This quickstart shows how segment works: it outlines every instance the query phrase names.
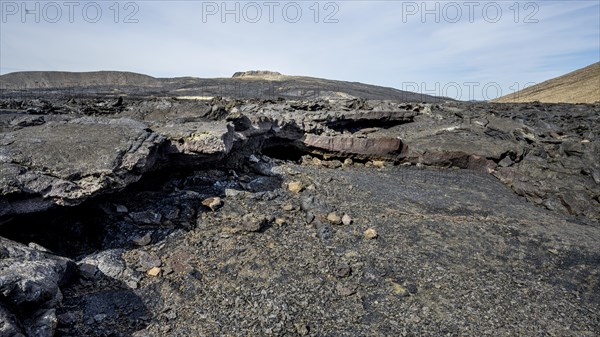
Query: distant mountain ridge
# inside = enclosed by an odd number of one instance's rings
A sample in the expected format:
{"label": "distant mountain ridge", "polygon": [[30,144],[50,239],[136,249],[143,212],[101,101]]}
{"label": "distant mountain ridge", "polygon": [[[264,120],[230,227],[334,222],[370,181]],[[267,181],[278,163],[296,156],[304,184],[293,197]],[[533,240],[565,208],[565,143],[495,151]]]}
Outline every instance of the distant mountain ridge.
{"label": "distant mountain ridge", "polygon": [[543,82],[524,89],[515,93],[511,94],[496,99],[492,102],[508,103],[527,102],[538,101],[542,103],[591,103],[600,102],[600,61],[591,65],[552,79]]}
{"label": "distant mountain ridge", "polygon": [[198,78],[194,77],[158,78],[138,73],[113,71],[81,72],[32,71],[28,72],[15,72],[0,76],[0,87],[3,96],[35,90],[40,94],[47,92],[61,93],[68,90],[69,94],[79,92],[103,94],[173,96],[177,97],[202,99],[217,96],[225,96],[237,98],[318,98],[336,98],[347,99],[356,98],[403,101],[408,102],[444,102],[452,99],[410,92],[387,87],[359,83],[300,76],[290,76],[271,71],[253,71],[237,72],[230,78]]}
{"label": "distant mountain ridge", "polygon": [[28,71],[24,72],[14,72],[0,76],[0,88],[9,90],[14,88],[27,89],[52,88],[60,88],[76,86],[91,86],[96,85],[100,86],[109,85],[129,85],[133,83],[140,86],[157,86],[161,85],[161,81],[153,77],[146,75],[132,72],[110,71],[80,72],[44,71]]}

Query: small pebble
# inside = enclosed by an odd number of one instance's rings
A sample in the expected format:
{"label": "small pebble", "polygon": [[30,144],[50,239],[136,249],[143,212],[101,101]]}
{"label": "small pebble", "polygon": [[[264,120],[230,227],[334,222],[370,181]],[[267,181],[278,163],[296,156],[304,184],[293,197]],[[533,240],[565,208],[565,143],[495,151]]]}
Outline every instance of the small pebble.
{"label": "small pebble", "polygon": [[369,240],[374,239],[378,236],[378,235],[375,229],[371,228],[370,228],[364,231],[364,238]]}
{"label": "small pebble", "polygon": [[294,181],[294,182],[290,182],[288,185],[288,190],[294,193],[298,193],[302,191],[304,187],[301,181]]}
{"label": "small pebble", "polygon": [[145,235],[137,237],[132,240],[135,245],[140,246],[145,246],[151,243],[152,237],[151,238],[151,233],[146,233]]}
{"label": "small pebble", "polygon": [[202,205],[203,205],[209,208],[213,211],[215,211],[223,206],[223,202],[220,197],[210,197],[212,198],[208,198],[202,201]]}
{"label": "small pebble", "polygon": [[159,275],[161,271],[161,269],[157,267],[153,267],[147,271],[147,274],[150,276],[155,277]]}
{"label": "small pebble", "polygon": [[405,297],[409,295],[409,293],[408,289],[397,283],[393,282],[392,283],[392,289],[395,294],[401,296],[401,297]]}
{"label": "small pebble", "polygon": [[342,223],[342,218],[334,212],[332,212],[328,214],[327,219],[331,224],[338,225]]}
{"label": "small pebble", "polygon": [[134,280],[127,280],[126,283],[127,286],[132,289],[137,289],[139,286],[138,282]]}
{"label": "small pebble", "polygon": [[372,165],[377,168],[384,168],[385,166],[385,162],[383,161],[378,160],[374,160],[373,162],[372,160]]}

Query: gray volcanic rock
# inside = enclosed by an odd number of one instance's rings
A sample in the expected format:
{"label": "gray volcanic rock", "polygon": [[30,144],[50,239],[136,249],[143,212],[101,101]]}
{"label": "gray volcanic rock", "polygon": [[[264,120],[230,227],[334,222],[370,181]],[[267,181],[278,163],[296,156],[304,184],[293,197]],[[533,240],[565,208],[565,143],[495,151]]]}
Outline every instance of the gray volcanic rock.
{"label": "gray volcanic rock", "polygon": [[[59,306],[62,300],[62,296],[59,286],[63,285],[72,272],[75,264],[69,259],[56,256],[44,251],[22,245],[0,237],[0,335],[4,336],[21,334],[29,336],[54,336],[57,320],[54,309]],[[9,308],[16,310],[10,313]]]}
{"label": "gray volcanic rock", "polygon": [[337,136],[338,137],[320,136],[309,134],[304,138],[303,142],[306,146],[329,152],[339,153],[341,155],[361,155],[377,157],[382,157],[390,155],[399,154],[402,150],[402,141],[397,138],[386,137],[372,138],[360,138]]}
{"label": "gray volcanic rock", "polygon": [[234,133],[233,127],[224,121],[220,122],[189,122],[174,124],[169,124],[157,127],[155,131],[161,134],[171,142],[174,153],[205,155],[213,155],[217,159],[221,159],[230,152],[234,142]]}
{"label": "gray volcanic rock", "polygon": [[[529,200],[552,210],[600,219],[598,148],[598,105],[584,106],[546,105],[544,111],[526,106],[485,105],[449,103],[443,105],[409,104],[387,101],[342,100],[292,101],[221,100],[197,101],[159,99],[123,103],[123,112],[111,115],[111,119],[77,119],[57,120],[61,115],[45,115],[27,122],[17,113],[7,114],[1,144],[2,194],[30,195],[13,201],[7,198],[0,200],[5,206],[1,214],[22,213],[45,208],[52,204],[76,204],[97,192],[117,190],[138,179],[144,171],[177,162],[187,166],[213,162],[230,157],[232,161],[272,146],[290,146],[306,152],[326,156],[350,157],[358,160],[381,159],[416,164],[479,170],[492,174]],[[120,147],[134,153],[113,152],[114,147]],[[121,116],[138,120],[125,123]],[[161,145],[165,150],[160,155],[155,152]],[[124,132],[133,132],[132,136],[124,136]],[[26,110],[28,102],[19,105]],[[145,131],[145,124],[154,131]],[[121,155],[127,160],[120,164]],[[96,154],[88,158],[87,152]]]}
{"label": "gray volcanic rock", "polygon": [[0,134],[0,188],[1,202],[0,215],[33,212],[43,210],[53,205],[71,205],[80,203],[91,196],[107,190],[120,189],[139,179],[143,173],[153,166],[163,138],[157,134],[147,130],[143,124],[127,119],[106,119],[85,117],[62,122],[50,122]]}
{"label": "gray volcanic rock", "polygon": [[15,315],[9,311],[0,304],[0,335],[5,336],[24,337],[23,333],[19,326]]}

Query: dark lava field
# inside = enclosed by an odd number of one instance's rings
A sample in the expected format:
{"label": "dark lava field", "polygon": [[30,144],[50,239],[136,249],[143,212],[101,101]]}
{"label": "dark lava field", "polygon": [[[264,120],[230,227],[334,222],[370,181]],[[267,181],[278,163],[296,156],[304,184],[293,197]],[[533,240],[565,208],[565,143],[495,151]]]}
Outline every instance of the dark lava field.
{"label": "dark lava field", "polygon": [[600,331],[600,104],[421,102],[330,97],[180,99],[172,97],[113,95],[43,95],[3,96],[0,105],[0,336],[599,336]]}

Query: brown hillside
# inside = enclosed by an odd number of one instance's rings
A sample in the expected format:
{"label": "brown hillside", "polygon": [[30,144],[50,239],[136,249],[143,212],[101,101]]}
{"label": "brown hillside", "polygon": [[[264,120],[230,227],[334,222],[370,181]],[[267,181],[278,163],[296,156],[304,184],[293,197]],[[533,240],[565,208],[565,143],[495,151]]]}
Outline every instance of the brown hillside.
{"label": "brown hillside", "polygon": [[537,101],[545,103],[594,103],[600,101],[600,62],[591,65],[556,78],[548,80],[520,91],[499,98],[493,101],[495,102],[507,103],[512,102],[532,102]]}

